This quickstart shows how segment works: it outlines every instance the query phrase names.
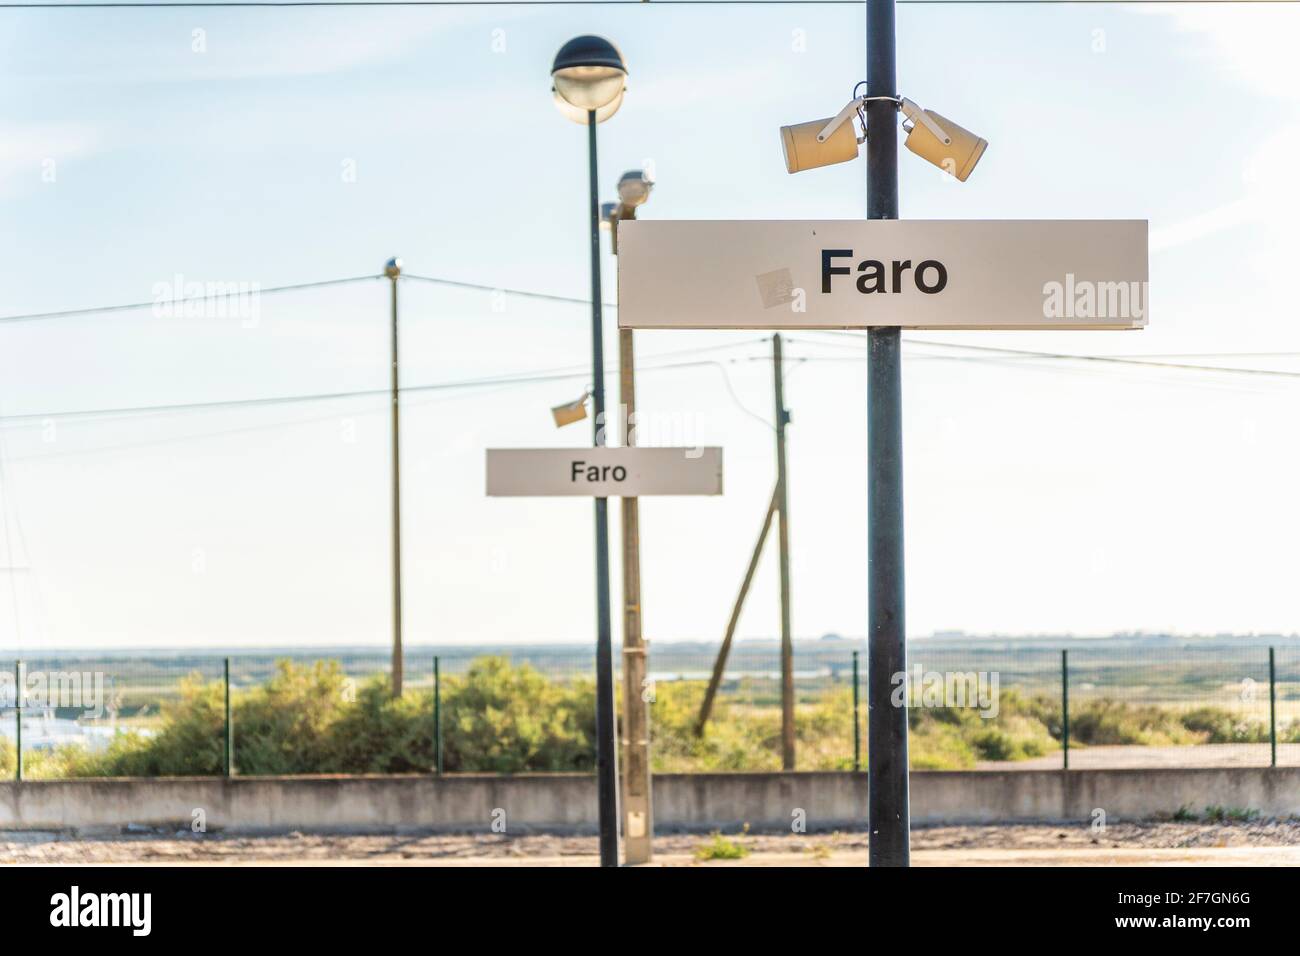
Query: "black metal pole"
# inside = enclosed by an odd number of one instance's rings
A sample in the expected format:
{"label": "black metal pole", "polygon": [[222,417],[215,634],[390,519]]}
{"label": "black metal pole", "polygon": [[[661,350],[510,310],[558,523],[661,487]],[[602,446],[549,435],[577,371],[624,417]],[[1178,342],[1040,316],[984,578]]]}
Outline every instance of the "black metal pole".
{"label": "black metal pole", "polygon": [[15,778],[18,783],[22,783],[24,774],[23,757],[22,726],[25,691],[25,684],[22,661],[18,659],[15,663],[15,730],[16,734],[15,767]]}
{"label": "black metal pole", "polygon": [[860,707],[860,676],[859,651],[855,650],[852,654],[852,678],[853,682],[852,693],[853,729],[853,772],[860,772],[861,768]]}
{"label": "black metal pole", "polygon": [[1061,656],[1062,664],[1062,734],[1063,756],[1063,769],[1069,770],[1069,677],[1068,650],[1063,648]]}
{"label": "black metal pole", "polygon": [[[609,558],[608,549],[608,502],[606,498],[595,498],[597,601],[596,695],[597,777],[600,859],[602,867],[618,866],[618,820],[616,743]],[[600,215],[597,178],[597,123],[595,111],[588,111],[592,312],[594,445],[605,445],[604,422],[605,401],[600,266]]]}
{"label": "black metal pole", "polygon": [[433,707],[434,729],[434,761],[435,771],[440,776],[443,772],[443,749],[442,744],[440,658],[434,655],[433,662],[434,696]]}
{"label": "black metal pole", "polygon": [[223,766],[224,776],[231,777],[234,769],[233,746],[233,733],[231,699],[230,664],[230,658],[226,657],[223,664],[224,684],[224,729]]}
{"label": "black metal pole", "polygon": [[1269,702],[1270,724],[1270,767],[1276,768],[1277,764],[1276,706],[1275,652],[1273,647],[1270,647],[1268,660],[1269,666]]}
{"label": "black metal pole", "polygon": [[[909,799],[906,694],[901,707],[890,706],[894,674],[906,674],[900,329],[891,327],[869,329],[868,412],[868,565],[869,587],[868,706],[868,771],[869,861],[871,866],[909,866]],[[896,104],[875,99],[867,104],[868,219],[898,218]],[[867,95],[897,97],[895,61],[895,0],[866,0]]]}

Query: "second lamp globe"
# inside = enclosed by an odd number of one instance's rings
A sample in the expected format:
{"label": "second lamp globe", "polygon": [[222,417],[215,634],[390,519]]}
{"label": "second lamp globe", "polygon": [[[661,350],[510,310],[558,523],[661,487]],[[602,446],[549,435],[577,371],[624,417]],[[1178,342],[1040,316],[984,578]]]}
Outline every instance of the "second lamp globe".
{"label": "second lamp globe", "polygon": [[601,37],[586,35],[571,39],[560,49],[553,64],[552,75],[556,105],[569,119],[585,124],[589,121],[588,113],[594,111],[598,123],[613,115],[621,104],[627,72],[623,59],[614,44]]}

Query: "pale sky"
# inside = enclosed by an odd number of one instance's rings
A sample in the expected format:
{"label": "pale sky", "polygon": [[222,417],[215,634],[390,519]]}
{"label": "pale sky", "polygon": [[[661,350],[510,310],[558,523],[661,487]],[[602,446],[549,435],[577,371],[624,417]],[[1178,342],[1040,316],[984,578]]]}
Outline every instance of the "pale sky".
{"label": "pale sky", "polygon": [[[579,297],[587,293],[585,132],[552,108],[548,72],[556,49],[574,34],[597,32],[620,44],[631,73],[623,109],[600,129],[602,195],[612,199],[618,174],[652,160],[659,180],[643,219],[850,219],[864,214],[864,162],[787,176],[777,127],[835,113],[865,73],[862,9],[793,4],[781,6],[0,11],[0,316],[144,301],[175,280],[276,285],[378,273],[391,254],[419,275]],[[51,413],[386,388],[388,283],[377,281],[261,297],[257,319],[156,317],[149,309],[0,324],[0,647],[29,651],[65,646],[375,644],[389,640],[386,398],[380,396],[151,414],[46,418]],[[990,360],[917,343],[904,360],[908,632],[1101,633],[1136,630],[1202,633],[1300,630],[1297,382],[1281,377],[1025,359]],[[989,151],[964,185],[900,152],[903,218],[1149,218],[1152,238],[1150,327],[1140,332],[910,334],[910,339],[1089,354],[1183,356],[1162,361],[1300,371],[1289,357],[1200,353],[1300,352],[1292,287],[1300,144],[1300,9],[1289,5],[992,5],[899,7],[899,89],[989,140]],[[589,381],[589,311],[583,307],[412,283],[403,285],[403,382],[409,386],[571,370],[573,379],[408,393],[403,422],[406,635],[410,643],[591,641],[595,624],[590,501],[485,498],[484,448],[586,445],[588,422],[556,431],[548,408],[577,397]],[[723,445],[727,493],[719,498],[645,500],[642,507],[645,629],[653,640],[720,638],[774,482],[770,348],[763,332],[639,332],[639,406],[662,442]],[[787,343],[794,634],[866,633],[865,368],[855,339],[793,330]],[[739,631],[742,639],[778,633],[776,560],[767,552]],[[614,311],[607,313],[607,362],[616,364]],[[606,299],[615,297],[613,256],[606,256]]]}

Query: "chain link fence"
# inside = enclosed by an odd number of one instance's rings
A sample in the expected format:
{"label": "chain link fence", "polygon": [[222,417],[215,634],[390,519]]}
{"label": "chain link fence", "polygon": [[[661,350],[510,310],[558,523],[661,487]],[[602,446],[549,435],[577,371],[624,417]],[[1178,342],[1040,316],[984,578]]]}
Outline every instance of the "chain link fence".
{"label": "chain link fence", "polygon": [[[594,653],[570,647],[515,647],[486,654],[474,648],[406,649],[401,699],[392,697],[388,653],[316,651],[189,655],[145,652],[128,657],[56,655],[0,661],[0,774],[13,778],[294,773],[590,771],[594,765]],[[1260,644],[1194,642],[1153,644],[1074,640],[1065,646],[994,640],[944,641],[912,641],[907,675],[892,675],[893,703],[908,702],[910,760],[914,769],[999,769],[1300,766],[1300,641]],[[701,719],[717,662],[716,644],[652,643],[644,698],[650,707],[654,766],[658,772],[782,770],[782,668],[778,642],[736,642],[719,672],[707,720]],[[866,653],[859,641],[797,642],[793,662],[797,770],[867,769]]]}

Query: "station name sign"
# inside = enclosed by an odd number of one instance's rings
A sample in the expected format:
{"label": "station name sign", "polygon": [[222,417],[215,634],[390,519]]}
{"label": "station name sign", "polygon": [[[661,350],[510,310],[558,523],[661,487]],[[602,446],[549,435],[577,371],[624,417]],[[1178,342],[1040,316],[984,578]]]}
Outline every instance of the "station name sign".
{"label": "station name sign", "polygon": [[1145,220],[989,220],[675,221],[631,220],[619,226],[619,326],[636,329],[856,329],[891,326],[914,329],[1135,329],[1147,325],[1148,225]]}
{"label": "station name sign", "polygon": [[587,447],[575,449],[488,449],[486,461],[487,495],[500,497],[531,496],[636,497],[658,495],[722,495],[722,449],[718,447],[682,448],[643,447]]}

